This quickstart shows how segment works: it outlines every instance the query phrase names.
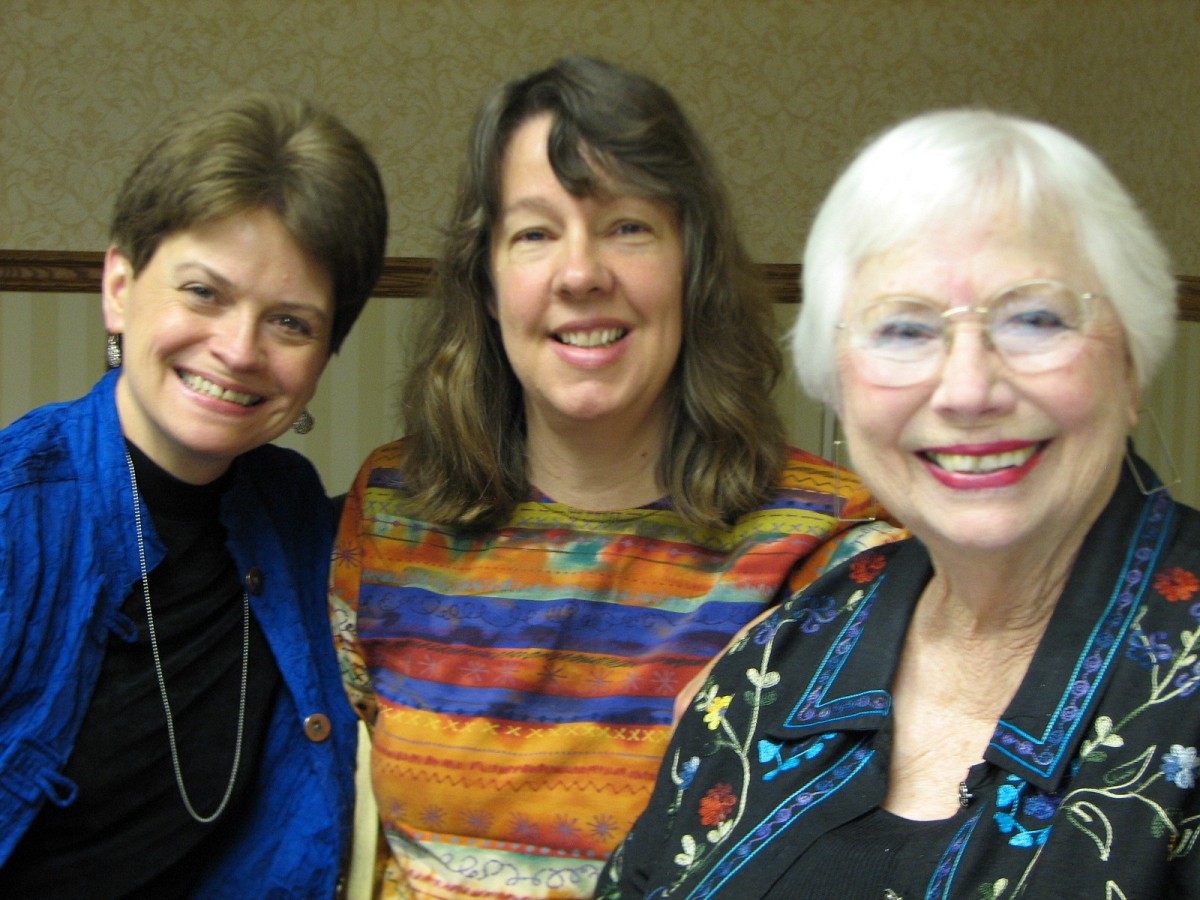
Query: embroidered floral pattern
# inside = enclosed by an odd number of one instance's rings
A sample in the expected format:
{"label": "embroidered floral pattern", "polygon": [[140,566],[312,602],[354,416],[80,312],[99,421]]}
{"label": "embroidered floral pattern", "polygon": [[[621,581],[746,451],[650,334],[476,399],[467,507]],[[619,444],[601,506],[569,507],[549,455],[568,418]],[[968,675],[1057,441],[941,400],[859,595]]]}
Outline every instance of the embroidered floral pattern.
{"label": "embroidered floral pattern", "polygon": [[705,709],[704,721],[710,730],[716,730],[724,719],[724,715],[726,710],[733,699],[732,695],[711,698]]}
{"label": "embroidered floral pattern", "polygon": [[[922,895],[1008,899],[1044,895],[1046,871],[1079,871],[1081,894],[1113,899],[1145,894],[1144,876],[1171,860],[1189,860],[1171,876],[1194,884],[1200,816],[1195,792],[1200,781],[1200,731],[1193,703],[1178,703],[1200,692],[1200,569],[1186,564],[1195,554],[1197,526],[1189,522],[1187,542],[1176,544],[1172,501],[1162,492],[1130,503],[1137,522],[1091,606],[1069,605],[1055,639],[1077,629],[1067,658],[1039,668],[1045,719],[1035,714],[1000,720],[988,754],[991,776],[980,783],[961,823],[937,848],[938,862]],[[793,839],[808,847],[830,809],[836,817],[866,812],[881,783],[875,716],[889,716],[892,699],[865,658],[890,651],[873,624],[899,601],[913,602],[907,569],[885,580],[887,566],[899,551],[885,549],[860,555],[847,566],[841,582],[823,582],[821,594],[800,594],[729,652],[697,698],[673,766],[657,811],[667,807],[668,819],[651,820],[672,830],[673,849],[663,858],[660,834],[642,833],[644,860],[656,869],[648,896],[758,896],[738,889],[779,877]]]}
{"label": "embroidered floral pattern", "polygon": [[1200,588],[1200,579],[1193,573],[1180,567],[1175,566],[1158,573],[1154,578],[1153,584],[1154,588],[1171,602],[1177,602],[1189,600]]}
{"label": "embroidered floral pattern", "polygon": [[700,819],[703,824],[708,826],[719,825],[727,819],[737,803],[737,797],[733,794],[731,786],[725,783],[720,783],[708,790],[700,801]]}
{"label": "embroidered floral pattern", "polygon": [[849,566],[850,576],[853,581],[860,584],[864,584],[874,580],[882,571],[886,565],[886,560],[883,555],[875,552],[867,551],[854,558]]}
{"label": "embroidered floral pattern", "polygon": [[1163,755],[1162,770],[1165,777],[1179,788],[1190,789],[1196,786],[1195,772],[1198,766],[1197,757],[1197,751],[1195,747],[1184,747],[1178,744],[1173,744],[1169,752]]}

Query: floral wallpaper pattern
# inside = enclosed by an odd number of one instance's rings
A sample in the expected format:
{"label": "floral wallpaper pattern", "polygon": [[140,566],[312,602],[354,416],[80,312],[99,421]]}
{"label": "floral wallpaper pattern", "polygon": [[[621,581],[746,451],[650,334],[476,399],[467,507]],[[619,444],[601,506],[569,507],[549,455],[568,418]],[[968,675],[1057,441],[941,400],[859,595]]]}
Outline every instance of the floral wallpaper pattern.
{"label": "floral wallpaper pattern", "polygon": [[[0,249],[103,250],[111,200],[149,126],[200,98],[241,86],[297,91],[334,109],[369,143],[383,167],[393,217],[390,256],[430,256],[449,205],[472,111],[490,87],[571,51],[603,56],[650,74],[673,90],[705,135],[728,182],[751,254],[761,262],[797,262],[811,213],[849,155],[865,138],[905,115],[937,106],[986,105],[1054,121],[1096,147],[1143,203],[1166,238],[1180,273],[1200,275],[1200,231],[1194,214],[1200,191],[1200,4],[1192,0],[459,0],[183,0],[171,5],[142,0],[3,0],[0,59]],[[404,360],[403,331],[421,300],[376,300],[327,377],[314,407],[319,429],[300,442],[335,491],[343,490],[368,450],[397,433],[391,397]],[[98,303],[85,295],[0,294],[0,426],[35,404],[78,395],[100,374],[102,333]],[[1200,432],[1194,389],[1200,353],[1191,325],[1151,400],[1181,452]],[[792,415],[795,440],[819,448],[820,414],[786,385],[780,400]],[[1199,462],[1184,473],[1192,485],[1200,484]]]}

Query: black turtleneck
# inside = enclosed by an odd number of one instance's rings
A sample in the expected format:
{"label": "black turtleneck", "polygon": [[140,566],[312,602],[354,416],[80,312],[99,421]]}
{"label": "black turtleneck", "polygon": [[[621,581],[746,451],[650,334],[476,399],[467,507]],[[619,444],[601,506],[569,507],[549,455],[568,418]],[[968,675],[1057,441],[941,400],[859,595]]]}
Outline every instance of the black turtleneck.
{"label": "black turtleneck", "polygon": [[[150,646],[144,595],[139,581],[121,607],[138,629],[133,643],[110,636],[95,689],[64,774],[79,786],[76,801],[63,809],[46,803],[0,873],[0,895],[51,897],[187,897],[222,840],[238,823],[252,787],[280,678],[277,665],[252,615],[243,752],[233,796],[221,816],[209,825],[195,822],[184,808],[174,776],[163,709]],[[232,482],[232,470],[213,483],[196,486],[176,479],[127,442],[141,494],[167,555],[149,575],[151,603],[184,782],[194,809],[203,817],[212,814],[224,794],[234,760],[243,651],[243,597],[241,581],[219,520],[221,498]]]}

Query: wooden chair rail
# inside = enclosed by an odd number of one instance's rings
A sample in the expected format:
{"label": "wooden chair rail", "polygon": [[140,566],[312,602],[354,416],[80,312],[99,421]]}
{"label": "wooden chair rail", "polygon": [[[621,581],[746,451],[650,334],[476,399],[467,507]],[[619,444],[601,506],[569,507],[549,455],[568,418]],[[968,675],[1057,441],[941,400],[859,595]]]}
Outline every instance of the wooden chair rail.
{"label": "wooden chair rail", "polygon": [[[0,291],[63,293],[98,293],[103,257],[100,252],[24,250],[0,250]],[[390,257],[385,260],[383,272],[374,295],[380,297],[416,298],[427,295],[433,278],[433,260],[420,257]],[[772,300],[782,303],[799,303],[801,299],[799,282],[800,264],[765,263],[761,267]],[[1180,320],[1200,322],[1200,276],[1180,275],[1178,279]]]}

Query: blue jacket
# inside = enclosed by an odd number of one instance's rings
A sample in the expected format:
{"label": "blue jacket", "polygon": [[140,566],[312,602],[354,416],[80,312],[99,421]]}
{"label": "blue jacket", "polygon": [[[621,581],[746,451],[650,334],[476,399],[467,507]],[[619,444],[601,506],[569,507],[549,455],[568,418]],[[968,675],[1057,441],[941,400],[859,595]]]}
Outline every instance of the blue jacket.
{"label": "blue jacket", "polygon": [[[61,775],[90,700],[109,635],[131,640],[135,629],[119,607],[140,577],[130,483],[116,406],[116,372],[106,375],[83,399],[39,408],[0,432],[0,866],[45,802],[70,804],[75,786]],[[273,650],[286,689],[280,692],[263,752],[255,798],[230,852],[215,864],[196,896],[332,897],[350,833],[356,731],[353,715],[342,688],[330,637],[325,598],[332,537],[331,507],[314,470],[299,454],[269,445],[242,455],[235,465],[235,483],[224,496],[221,516],[237,568],[245,576],[253,612]],[[147,564],[152,569],[165,554],[143,507]]]}

